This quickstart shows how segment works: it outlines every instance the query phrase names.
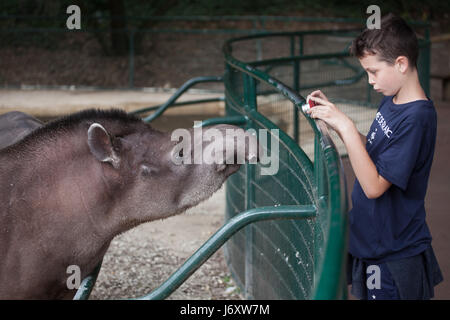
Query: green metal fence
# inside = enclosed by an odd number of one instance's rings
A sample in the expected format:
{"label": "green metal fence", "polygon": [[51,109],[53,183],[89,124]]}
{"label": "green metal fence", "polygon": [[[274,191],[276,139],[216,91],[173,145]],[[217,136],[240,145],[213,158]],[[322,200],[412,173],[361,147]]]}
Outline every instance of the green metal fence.
{"label": "green metal fence", "polygon": [[[312,205],[317,212],[311,219],[261,222],[252,224],[234,236],[225,246],[226,258],[231,271],[247,298],[264,299],[306,299],[317,298],[336,299],[345,297],[346,222],[346,189],[338,152],[324,124],[304,117],[300,111],[304,98],[278,79],[270,76],[266,71],[282,60],[269,60],[264,63],[245,63],[235,58],[232,49],[241,45],[242,41],[265,40],[272,37],[290,38],[299,34],[269,34],[233,39],[225,43],[224,50],[226,64],[225,81],[226,112],[228,116],[245,116],[248,120],[244,128],[264,129],[268,132],[279,129],[277,137],[279,169],[274,175],[261,175],[258,167],[248,165],[227,180],[226,217],[230,219],[240,212],[251,208],[286,205]],[[300,117],[304,118],[305,123],[314,133],[313,162],[299,145],[299,129]],[[283,130],[274,121],[280,120],[272,112],[277,108],[286,109],[282,112],[290,115],[290,121],[285,123],[287,127]],[[265,66],[265,72],[255,68],[256,64]],[[272,152],[270,143],[266,152]],[[275,106],[281,100],[283,105]],[[298,60],[293,66],[298,67]],[[298,72],[294,77],[300,77]]]}

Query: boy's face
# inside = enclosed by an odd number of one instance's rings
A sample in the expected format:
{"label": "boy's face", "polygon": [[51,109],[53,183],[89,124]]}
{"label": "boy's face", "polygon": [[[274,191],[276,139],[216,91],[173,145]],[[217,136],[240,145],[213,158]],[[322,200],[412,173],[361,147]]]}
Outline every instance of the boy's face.
{"label": "boy's face", "polygon": [[402,85],[404,80],[401,74],[395,64],[393,65],[387,63],[387,62],[379,60],[378,55],[376,54],[367,54],[359,60],[362,66],[366,71],[368,75],[368,80],[369,84],[373,86],[374,90],[381,93],[386,96],[392,96],[397,94],[400,89]]}

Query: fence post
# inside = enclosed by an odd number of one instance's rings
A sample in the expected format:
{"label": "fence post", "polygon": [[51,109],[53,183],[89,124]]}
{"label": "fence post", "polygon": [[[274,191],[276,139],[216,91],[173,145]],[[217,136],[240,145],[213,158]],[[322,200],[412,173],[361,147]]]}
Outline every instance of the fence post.
{"label": "fence post", "polygon": [[129,41],[129,72],[128,87],[133,89],[134,85],[134,65],[135,55],[134,42],[135,30],[133,29],[128,29]]}
{"label": "fence post", "polygon": [[[293,111],[293,125],[294,123],[293,130],[294,130],[293,135],[295,141],[298,145],[300,143],[300,139],[299,135],[300,127],[299,119],[298,108],[294,106]],[[294,69],[293,71],[294,78],[294,82],[293,84],[295,92],[298,93],[300,90],[300,70],[301,66],[299,60],[295,60],[293,65]],[[299,35],[299,55],[302,56],[303,54],[303,35]],[[293,36],[291,39],[291,56],[295,56],[295,44]]]}
{"label": "fence post", "polygon": [[[244,294],[246,298],[253,298],[253,281],[254,283],[253,274],[253,225],[250,225],[245,228],[245,237],[246,241],[245,246],[245,290]],[[256,84],[255,79],[247,74],[243,74],[244,94],[244,105],[247,112],[251,110],[256,110],[257,106],[256,93]],[[245,202],[246,210],[252,209],[254,201],[254,188],[253,184],[255,177],[255,166],[246,163],[246,185]],[[251,120],[247,122],[245,129],[253,127],[252,121]]]}

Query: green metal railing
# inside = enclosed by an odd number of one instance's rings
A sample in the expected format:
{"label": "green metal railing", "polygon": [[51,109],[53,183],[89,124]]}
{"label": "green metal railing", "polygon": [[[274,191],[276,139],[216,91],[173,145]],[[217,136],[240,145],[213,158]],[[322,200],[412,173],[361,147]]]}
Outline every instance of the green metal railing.
{"label": "green metal railing", "polygon": [[213,254],[227,241],[237,232],[249,224],[260,221],[269,220],[294,219],[301,219],[314,218],[317,209],[313,206],[282,206],[277,208],[267,207],[255,208],[241,213],[230,220],[211,237],[176,271],[159,287],[150,293],[137,299],[145,300],[163,299],[167,297],[174,291],[208,259]]}
{"label": "green metal railing", "polygon": [[[335,299],[346,297],[345,272],[347,221],[346,215],[347,207],[345,182],[339,156],[326,127],[323,122],[305,118],[314,132],[314,163],[309,159],[298,143],[298,133],[291,136],[280,130],[278,138],[280,169],[275,175],[266,177],[258,175],[254,166],[248,165],[236,175],[231,176],[227,182],[227,218],[232,219],[238,212],[260,206],[301,205],[313,205],[316,209],[316,216],[310,220],[274,222],[259,222],[251,225],[234,237],[225,245],[227,261],[236,281],[248,298],[265,299]],[[275,92],[290,102],[290,110],[295,114],[293,122],[298,124],[301,107],[305,100],[298,92],[277,79],[256,68],[255,65],[270,65],[276,63],[292,62],[294,58],[265,60],[257,63],[244,63],[232,56],[232,45],[238,42],[264,37],[264,35],[258,35],[229,40],[224,46],[226,65],[225,80],[226,110],[227,116],[245,116],[248,120],[244,128],[272,130],[280,128],[257,110],[260,98]],[[302,33],[285,33],[278,36],[297,36]],[[271,152],[269,145],[267,152]]]}

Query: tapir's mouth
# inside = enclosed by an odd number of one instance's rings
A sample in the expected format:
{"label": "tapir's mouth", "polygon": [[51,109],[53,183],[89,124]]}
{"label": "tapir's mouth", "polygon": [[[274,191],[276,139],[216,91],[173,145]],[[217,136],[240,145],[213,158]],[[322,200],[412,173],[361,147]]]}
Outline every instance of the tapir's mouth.
{"label": "tapir's mouth", "polygon": [[222,164],[224,163],[217,165],[216,169],[218,172],[222,172],[225,174],[225,178],[227,178],[231,175],[238,171],[241,165],[236,163],[237,164]]}
{"label": "tapir's mouth", "polygon": [[188,193],[182,195],[178,207],[180,208],[180,212],[184,211],[195,206],[211,197],[221,187],[228,176],[226,174],[224,179],[217,178],[215,182],[207,187],[206,190],[201,190],[200,192]]}

